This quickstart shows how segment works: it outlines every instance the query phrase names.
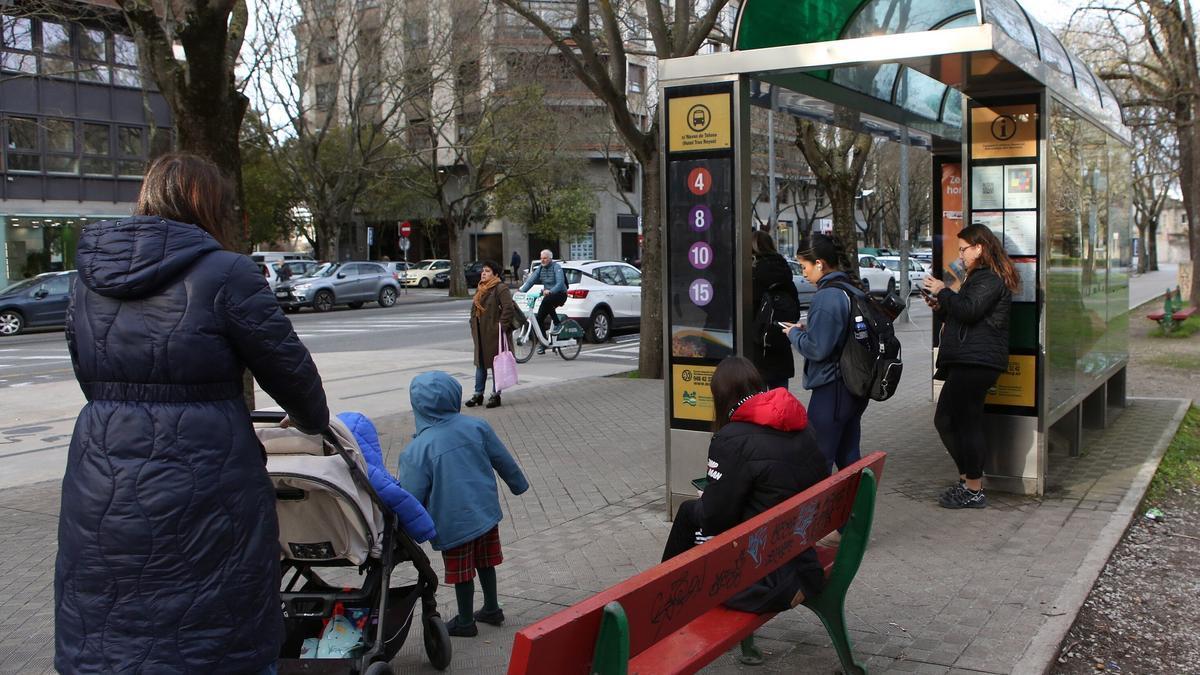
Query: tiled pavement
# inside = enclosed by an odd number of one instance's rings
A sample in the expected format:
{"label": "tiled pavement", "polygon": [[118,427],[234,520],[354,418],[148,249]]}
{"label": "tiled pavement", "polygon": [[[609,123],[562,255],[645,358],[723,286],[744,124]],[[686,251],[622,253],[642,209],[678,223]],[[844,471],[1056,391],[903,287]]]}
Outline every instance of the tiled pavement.
{"label": "tiled pavement", "polygon": [[[873,672],[974,673],[1041,672],[1129,519],[1161,453],[1187,405],[1173,400],[1137,399],[1104,433],[1090,433],[1082,458],[1051,455],[1048,497],[1039,499],[993,493],[987,510],[951,512],[936,507],[934,496],[954,474],[933,430],[928,381],[928,329],[910,325],[904,334],[909,362],[903,390],[893,401],[872,405],[865,419],[863,448],[889,451],[870,547],[847,602],[855,652]],[[501,528],[506,559],[497,576],[508,623],[502,629],[483,625],[478,639],[454,639],[453,673],[503,673],[515,630],[656,564],[668,530],[663,497],[662,382],[600,377],[506,396],[503,408],[482,411],[521,462],[533,487],[520,498],[502,491],[506,516]],[[0,673],[39,673],[49,668],[52,649],[52,576],[59,485],[53,481],[0,492]],[[777,616],[760,631],[768,662],[760,668],[742,668],[727,654],[705,672],[834,672],[837,659],[818,620],[804,609]],[[414,429],[410,413],[377,418],[391,467]],[[432,672],[422,652],[419,630],[414,630],[394,664],[400,672]],[[453,593],[443,588],[438,595],[446,617],[453,614]]]}

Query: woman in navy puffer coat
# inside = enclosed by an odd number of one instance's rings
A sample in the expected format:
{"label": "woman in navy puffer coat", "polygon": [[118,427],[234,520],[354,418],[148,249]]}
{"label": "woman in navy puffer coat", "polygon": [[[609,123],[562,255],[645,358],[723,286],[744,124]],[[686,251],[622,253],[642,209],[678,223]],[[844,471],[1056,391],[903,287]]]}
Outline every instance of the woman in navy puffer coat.
{"label": "woman in navy puffer coat", "polygon": [[147,172],[137,210],[141,216],[87,225],[80,238],[76,262],[79,273],[67,317],[67,338],[77,379],[88,401],[77,419],[63,483],[55,588],[56,668],[62,673],[272,673],[283,637],[279,597],[279,546],[274,494],[243,398],[243,368],[250,368],[260,385],[288,412],[292,425],[312,433],[328,425],[328,411],[318,371],[250,258],[223,249],[213,234],[232,195],[215,166],[195,156],[176,154],[160,158]]}

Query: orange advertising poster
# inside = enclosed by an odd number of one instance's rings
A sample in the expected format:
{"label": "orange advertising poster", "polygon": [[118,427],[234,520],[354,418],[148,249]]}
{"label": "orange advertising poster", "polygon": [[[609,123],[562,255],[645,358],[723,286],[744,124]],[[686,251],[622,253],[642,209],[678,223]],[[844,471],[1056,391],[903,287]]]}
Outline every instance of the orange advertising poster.
{"label": "orange advertising poster", "polygon": [[956,238],[963,225],[963,188],[961,163],[947,163],[942,165],[941,194],[942,208],[942,253],[941,268],[943,272],[942,277],[947,283],[951,281],[944,272],[958,257]]}

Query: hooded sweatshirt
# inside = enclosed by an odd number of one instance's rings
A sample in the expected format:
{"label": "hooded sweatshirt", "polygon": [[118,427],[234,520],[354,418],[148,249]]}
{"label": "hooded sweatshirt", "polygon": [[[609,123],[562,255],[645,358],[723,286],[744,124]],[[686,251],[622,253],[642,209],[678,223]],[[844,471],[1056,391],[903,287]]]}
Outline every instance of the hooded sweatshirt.
{"label": "hooded sweatshirt", "polygon": [[416,434],[401,455],[399,465],[399,484],[420,501],[432,517],[437,531],[431,543],[435,550],[446,551],[479,538],[498,524],[502,518],[495,477],[497,472],[514,494],[519,495],[528,490],[528,482],[515,460],[487,422],[460,413],[462,386],[445,372],[433,371],[418,375],[410,384],[410,399],[416,425]]}
{"label": "hooded sweatshirt", "polygon": [[276,661],[285,634],[279,600],[280,549],[274,491],[241,391],[245,367],[300,428],[314,433],[327,427],[328,411],[318,372],[254,263],[246,256],[227,251],[199,227],[147,215],[86,225],[80,237],[75,263],[80,275],[72,290],[65,331],[75,375],[87,400],[76,421],[62,487],[55,580],[55,668],[62,673],[253,673]]}
{"label": "hooded sweatshirt", "polygon": [[781,387],[751,397],[740,404],[731,416],[731,421],[712,437],[708,455],[708,483],[701,499],[703,528],[706,535],[715,535],[751,518],[828,477],[829,473],[813,432],[809,429],[806,410],[794,395]]}
{"label": "hooded sweatshirt", "polygon": [[[708,483],[700,499],[701,524],[704,536],[714,536],[771,508],[828,477],[828,469],[808,423],[806,410],[800,402],[784,388],[777,388],[750,397],[741,402],[731,416],[731,421],[715,434],[710,444],[708,459]],[[757,613],[785,611],[798,590],[807,598],[815,597],[823,588],[823,572],[814,551],[810,548],[725,602],[732,609]]]}

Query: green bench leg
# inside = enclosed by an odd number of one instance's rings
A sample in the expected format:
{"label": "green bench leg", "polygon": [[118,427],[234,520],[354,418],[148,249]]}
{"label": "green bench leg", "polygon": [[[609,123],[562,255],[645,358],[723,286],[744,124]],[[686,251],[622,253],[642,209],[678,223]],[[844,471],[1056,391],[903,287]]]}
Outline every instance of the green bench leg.
{"label": "green bench leg", "polygon": [[627,675],[630,652],[628,620],[621,604],[615,601],[607,604],[604,609],[600,628],[595,647],[591,671],[595,675]]}
{"label": "green bench leg", "polygon": [[742,665],[755,666],[762,665],[765,660],[761,650],[755,645],[753,633],[739,643],[740,651],[738,660]]}
{"label": "green bench leg", "polygon": [[843,672],[849,675],[866,675],[866,669],[854,660],[844,614],[845,597],[864,556],[872,527],[877,487],[877,480],[873,471],[865,468],[862,474],[849,521],[843,529],[842,537],[828,583],[820,595],[803,603],[820,618],[828,633],[841,661]]}

